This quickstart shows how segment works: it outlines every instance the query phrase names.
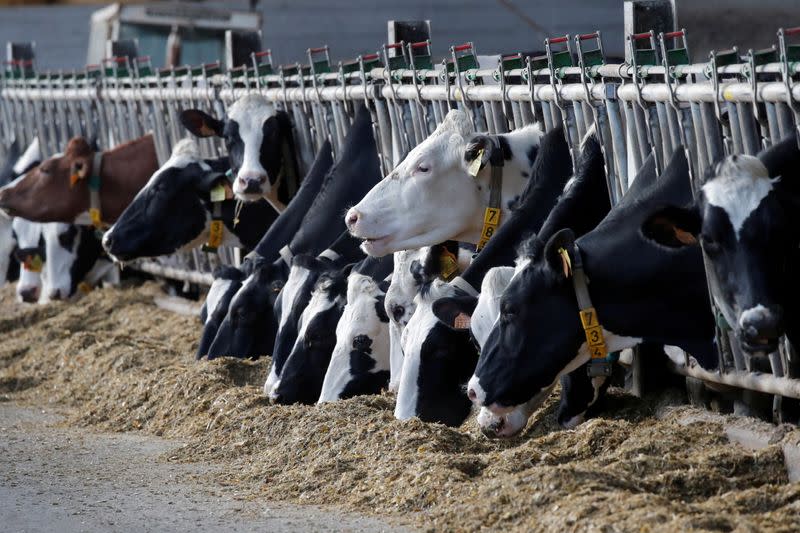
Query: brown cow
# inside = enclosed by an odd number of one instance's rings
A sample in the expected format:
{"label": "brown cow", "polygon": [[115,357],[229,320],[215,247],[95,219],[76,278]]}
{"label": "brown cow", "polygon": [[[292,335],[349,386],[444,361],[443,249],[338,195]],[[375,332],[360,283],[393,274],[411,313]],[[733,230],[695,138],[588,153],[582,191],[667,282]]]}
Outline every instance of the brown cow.
{"label": "brown cow", "polygon": [[[64,154],[49,158],[11,185],[0,189],[0,208],[11,216],[18,216],[35,222],[74,222],[80,215],[88,213],[90,205],[88,179],[92,173],[94,152],[84,137],[75,137],[70,140]],[[103,152],[100,175],[100,200],[102,223],[112,225],[159,167],[153,137],[149,134]]]}

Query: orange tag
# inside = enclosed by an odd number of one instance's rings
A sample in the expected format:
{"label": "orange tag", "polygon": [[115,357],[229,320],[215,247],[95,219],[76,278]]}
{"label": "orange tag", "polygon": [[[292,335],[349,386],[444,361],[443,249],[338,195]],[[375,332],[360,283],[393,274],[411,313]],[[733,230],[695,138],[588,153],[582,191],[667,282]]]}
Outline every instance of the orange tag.
{"label": "orange tag", "polygon": [[23,264],[23,268],[28,271],[37,273],[41,272],[43,265],[43,261],[40,255],[37,254],[32,256],[27,256]]}
{"label": "orange tag", "polygon": [[470,328],[471,322],[471,317],[463,313],[459,313],[454,319],[453,328],[458,329],[465,330]]}
{"label": "orange tag", "polygon": [[81,179],[79,175],[80,174],[74,173],[70,175],[70,187],[73,188],[77,182]]}
{"label": "orange tag", "polygon": [[90,293],[93,289],[91,285],[84,281],[78,284],[77,288],[81,293],[86,294]]}

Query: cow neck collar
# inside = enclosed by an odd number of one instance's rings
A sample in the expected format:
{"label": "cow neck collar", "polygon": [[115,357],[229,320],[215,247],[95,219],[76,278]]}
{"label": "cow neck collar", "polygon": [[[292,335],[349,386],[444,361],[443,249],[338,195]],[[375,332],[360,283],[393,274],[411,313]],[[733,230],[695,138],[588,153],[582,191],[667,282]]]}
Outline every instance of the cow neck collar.
{"label": "cow neck collar", "polygon": [[599,319],[597,312],[592,303],[588,287],[589,281],[584,270],[581,253],[578,244],[574,243],[572,255],[564,248],[559,249],[565,276],[571,277],[579,311],[579,317],[590,355],[590,361],[588,365],[588,372],[591,377],[611,376],[612,364],[619,356],[615,353],[609,355],[603,333],[603,327]]}
{"label": "cow neck collar", "polygon": [[[497,230],[500,222],[501,214],[501,203],[503,176],[504,158],[503,150],[498,143],[491,139],[492,146],[489,160],[489,164],[491,168],[489,205],[485,208],[482,230],[476,249],[476,253],[480,251],[487,243]],[[483,157],[481,152],[478,157]]]}
{"label": "cow neck collar", "polygon": [[102,169],[103,151],[94,152],[92,168],[87,183],[89,194],[89,214],[92,226],[97,230],[104,231],[109,226],[102,221],[102,215],[100,194]]}

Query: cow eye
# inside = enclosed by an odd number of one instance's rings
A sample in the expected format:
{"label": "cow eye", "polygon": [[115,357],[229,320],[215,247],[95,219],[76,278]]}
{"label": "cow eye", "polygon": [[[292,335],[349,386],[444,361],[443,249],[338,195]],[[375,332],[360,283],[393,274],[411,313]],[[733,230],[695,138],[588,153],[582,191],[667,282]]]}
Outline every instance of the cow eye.
{"label": "cow eye", "polygon": [[712,237],[701,233],[701,238],[703,249],[706,253],[710,255],[714,255],[718,254],[720,250],[720,246],[719,242]]}
{"label": "cow eye", "polygon": [[372,341],[367,335],[357,335],[353,340],[353,348],[361,351],[365,351],[371,347]]}
{"label": "cow eye", "polygon": [[416,168],[416,172],[422,173],[426,173],[430,170],[428,166],[422,163],[420,163]]}
{"label": "cow eye", "polygon": [[501,322],[508,323],[514,320],[516,316],[516,310],[513,306],[509,305],[503,305],[501,311]]}
{"label": "cow eye", "polygon": [[399,305],[394,305],[391,309],[392,315],[395,321],[399,322],[399,321],[403,316],[405,313],[405,309],[403,306]]}

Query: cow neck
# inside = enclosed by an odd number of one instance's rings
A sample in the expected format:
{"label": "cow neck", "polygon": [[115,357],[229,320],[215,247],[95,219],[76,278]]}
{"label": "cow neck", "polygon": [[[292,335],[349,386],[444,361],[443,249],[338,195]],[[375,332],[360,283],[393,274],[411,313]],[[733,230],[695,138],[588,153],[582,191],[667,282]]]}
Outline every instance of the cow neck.
{"label": "cow neck", "polygon": [[[503,176],[504,158],[503,150],[496,141],[492,139],[492,147],[489,159],[489,164],[491,168],[489,203],[484,212],[483,225],[480,238],[476,248],[476,252],[480,252],[497,230],[500,222],[501,214],[501,203]],[[482,152],[479,152],[478,159],[482,159]]]}
{"label": "cow neck", "polygon": [[[90,176],[96,175],[99,182],[97,200],[101,216],[101,222],[104,228],[116,220],[150,178],[159,169],[152,135],[148,134],[132,141],[124,143],[112,149],[100,153],[101,164],[94,164]],[[93,153],[93,161],[97,161],[98,153]]]}
{"label": "cow neck", "polygon": [[572,255],[564,248],[559,249],[563,265],[564,273],[571,278],[578,306],[579,316],[586,340],[590,356],[588,372],[591,377],[610,376],[613,362],[619,358],[617,352],[609,356],[603,333],[603,327],[591,299],[588,286],[588,281],[584,271],[581,252],[577,244],[573,244]]}
{"label": "cow neck", "polygon": [[93,159],[93,163],[89,178],[87,181],[87,186],[89,193],[89,213],[92,226],[96,229],[101,231],[107,229],[108,225],[103,223],[102,218],[102,207],[100,197],[101,180],[102,172],[103,152],[98,151],[94,153]]}

